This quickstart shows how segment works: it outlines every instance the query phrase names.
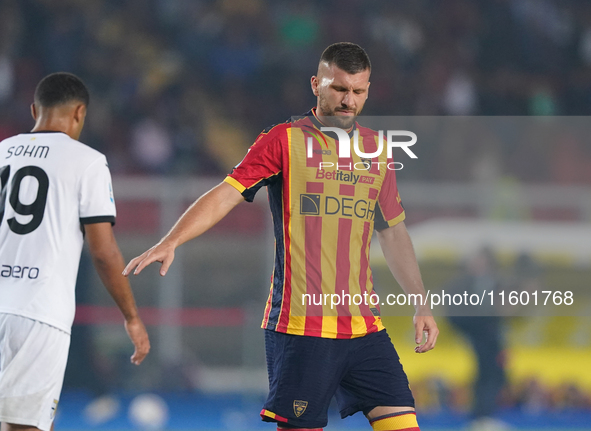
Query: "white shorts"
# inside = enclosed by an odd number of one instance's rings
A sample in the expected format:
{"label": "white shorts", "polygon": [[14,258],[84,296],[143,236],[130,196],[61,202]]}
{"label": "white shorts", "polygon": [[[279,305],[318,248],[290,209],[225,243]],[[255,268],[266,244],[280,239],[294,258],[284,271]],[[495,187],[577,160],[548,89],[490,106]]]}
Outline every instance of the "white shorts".
{"label": "white shorts", "polygon": [[70,335],[63,331],[47,324],[17,315],[0,313],[0,422],[33,426],[45,431],[50,431],[56,411],[63,383],[70,341]]}

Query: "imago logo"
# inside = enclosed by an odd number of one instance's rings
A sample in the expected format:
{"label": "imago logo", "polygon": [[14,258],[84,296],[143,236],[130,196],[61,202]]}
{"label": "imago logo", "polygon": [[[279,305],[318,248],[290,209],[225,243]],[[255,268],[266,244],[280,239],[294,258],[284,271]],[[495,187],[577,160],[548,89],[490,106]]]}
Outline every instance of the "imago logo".
{"label": "imago logo", "polygon": [[[418,158],[409,147],[417,143],[417,135],[410,131],[396,130],[378,131],[378,143],[376,151],[371,153],[362,152],[359,146],[359,131],[355,130],[353,136],[353,147],[355,154],[362,159],[362,163],[358,163],[353,166],[355,170],[359,169],[368,170],[371,168],[373,158],[381,155],[384,149],[384,136],[386,136],[386,146],[387,156],[390,160],[392,157],[393,148],[401,148],[409,157],[414,159]],[[338,147],[338,154],[339,158],[347,159],[351,157],[351,141],[348,134],[345,130],[335,127],[320,127],[321,132],[328,132],[336,134],[339,142]],[[311,158],[316,154],[326,154],[323,152],[328,150],[315,150],[313,147],[313,137],[320,141],[318,135],[306,129],[304,130],[314,136],[307,136],[307,158]],[[403,164],[398,162],[387,164],[387,168],[393,170],[400,170],[395,166]],[[407,137],[411,139],[407,141],[395,141],[394,137]],[[322,135],[321,136],[328,148],[328,144]]]}

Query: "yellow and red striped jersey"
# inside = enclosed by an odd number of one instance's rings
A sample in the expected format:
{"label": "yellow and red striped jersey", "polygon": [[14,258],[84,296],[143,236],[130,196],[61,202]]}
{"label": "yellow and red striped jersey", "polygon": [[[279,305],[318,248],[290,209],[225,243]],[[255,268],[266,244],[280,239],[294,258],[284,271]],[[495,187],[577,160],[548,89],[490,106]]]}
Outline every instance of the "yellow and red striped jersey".
{"label": "yellow and red striped jersey", "polygon": [[[263,328],[291,334],[332,338],[354,338],[384,329],[379,314],[379,304],[374,306],[367,299],[357,305],[352,301],[332,307],[327,295],[369,295],[374,291],[369,259],[370,243],[374,227],[381,229],[395,225],[405,218],[396,183],[395,170],[389,169],[386,151],[372,159],[361,159],[353,150],[349,159],[338,158],[338,138],[320,131],[321,125],[313,109],[303,118],[271,127],[261,133],[244,158],[225,179],[250,202],[261,187],[267,186],[274,227],[275,241],[275,262],[271,285],[262,323]],[[364,153],[375,153],[378,147],[378,132],[355,124],[350,134],[359,131],[359,148]],[[308,137],[312,137],[313,150],[310,158],[307,147]]]}

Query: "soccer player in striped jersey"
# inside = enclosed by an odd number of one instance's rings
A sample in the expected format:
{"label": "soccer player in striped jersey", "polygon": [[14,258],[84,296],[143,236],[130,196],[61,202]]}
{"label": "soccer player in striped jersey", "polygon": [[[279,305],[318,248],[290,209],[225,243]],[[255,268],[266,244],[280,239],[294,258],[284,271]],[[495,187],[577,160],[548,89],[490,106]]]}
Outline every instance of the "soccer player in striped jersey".
{"label": "soccer player in striped jersey", "polygon": [[[359,148],[366,154],[376,152],[379,134],[355,123],[368,96],[371,67],[368,56],[362,48],[352,43],[337,43],[328,47],[321,56],[317,75],[310,80],[318,105],[302,118],[268,128],[259,135],[247,154],[222,183],[198,199],[159,243],[129,263],[123,274],[140,273],[144,267],[157,261],[162,263],[160,274],[164,276],[173,260],[175,247],[207,231],[241,201],[252,201],[260,187],[267,186],[276,242],[274,271],[262,325],[265,335],[270,392],[261,414],[263,420],[277,423],[279,429],[320,429],[327,424],[327,411],[331,398],[335,395],[343,418],[362,410],[375,430],[418,430],[413,399],[406,375],[379,316],[379,306],[366,299],[374,292],[368,254],[374,227],[389,267],[406,293],[425,295],[415,255],[404,222],[405,215],[397,188],[395,171],[387,168],[390,160],[385,153],[368,160],[352,152],[349,159],[339,158],[336,136],[320,131],[321,126],[338,127],[353,136],[358,133]],[[417,306],[414,321],[418,354],[434,348],[438,332],[437,325],[426,307]],[[336,294],[342,297],[360,295],[366,298],[360,303],[341,303],[335,307],[317,300]],[[308,150],[308,138],[312,138],[313,148]],[[424,331],[428,338],[421,344]]]}
{"label": "soccer player in striped jersey", "polygon": [[54,73],[46,77],[38,84],[31,109],[35,122],[34,130],[3,140],[0,144],[0,417],[3,431],[48,431],[52,428],[64,377],[70,341],[70,332],[75,312],[75,283],[85,236],[94,265],[102,281],[123,314],[125,328],[136,349],[130,360],[137,365],[142,362],[150,348],[147,332],[139,316],[128,280],[120,275],[125,263],[112,233],[112,225],[115,221],[115,204],[113,199],[109,169],[104,155],[78,141],[85,120],[89,98],[88,90],[80,79],[70,73]]}

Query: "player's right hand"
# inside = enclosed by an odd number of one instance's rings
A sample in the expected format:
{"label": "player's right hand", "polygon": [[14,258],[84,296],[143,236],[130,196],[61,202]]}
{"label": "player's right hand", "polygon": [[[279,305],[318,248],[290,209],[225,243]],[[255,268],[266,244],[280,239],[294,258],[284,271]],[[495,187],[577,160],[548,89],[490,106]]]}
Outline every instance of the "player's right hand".
{"label": "player's right hand", "polygon": [[135,350],[130,359],[133,364],[138,365],[144,360],[150,349],[150,341],[147,332],[143,323],[139,317],[135,317],[128,320],[126,320],[124,325],[128,335],[135,347]]}
{"label": "player's right hand", "polygon": [[154,246],[139,256],[131,260],[125,268],[122,274],[127,277],[135,267],[133,274],[138,275],[145,267],[154,262],[161,262],[160,275],[163,276],[167,273],[169,267],[174,259],[174,246],[171,246],[164,243],[159,243]]}
{"label": "player's right hand", "polygon": [[[415,328],[415,342],[419,345],[415,347],[415,352],[420,353],[426,352],[434,348],[439,332],[439,330],[433,316],[429,315],[421,315],[420,313],[414,316],[413,321]],[[426,340],[424,344],[419,344],[422,342],[424,333],[426,336]]]}

